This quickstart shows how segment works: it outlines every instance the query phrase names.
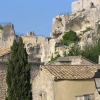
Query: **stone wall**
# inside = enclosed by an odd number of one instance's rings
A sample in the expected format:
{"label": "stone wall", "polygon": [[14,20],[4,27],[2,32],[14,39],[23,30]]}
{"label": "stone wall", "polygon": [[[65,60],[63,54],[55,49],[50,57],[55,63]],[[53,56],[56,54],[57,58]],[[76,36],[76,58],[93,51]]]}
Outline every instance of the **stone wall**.
{"label": "stone wall", "polygon": [[94,93],[95,99],[96,100],[100,100],[100,95],[97,90],[96,88],[95,91],[95,95]]}
{"label": "stone wall", "polygon": [[[6,77],[7,63],[5,62],[0,62],[0,100],[5,100],[5,99],[7,92],[6,78]],[[41,64],[43,63],[30,63],[31,67],[31,76],[30,81],[32,85],[32,83],[34,78],[37,74],[39,70],[40,66],[40,64]],[[32,86],[33,88],[33,85]]]}
{"label": "stone wall", "polygon": [[[95,63],[88,60],[84,58],[81,57],[83,56],[71,56],[73,57],[69,56],[70,57],[63,57],[65,58],[61,57],[59,58],[55,61],[49,64],[52,65],[94,65]],[[59,61],[59,59],[60,59],[60,60]],[[62,59],[62,60],[61,61],[61,59]],[[64,60],[63,61],[63,59],[64,59]]]}
{"label": "stone wall", "polygon": [[[50,79],[50,77],[45,71],[41,70],[42,71],[39,71],[38,75],[36,77],[33,82],[32,86],[33,86],[32,90],[33,94],[33,99],[36,100],[54,100],[53,86],[53,81],[51,77]],[[45,93],[45,99],[43,99],[43,97],[41,96],[44,96],[40,94]]]}
{"label": "stone wall", "polygon": [[4,28],[1,30],[0,31],[0,48],[10,48],[10,47],[13,43],[14,37],[15,39],[15,35],[14,26],[12,24],[8,24],[2,27]]}
{"label": "stone wall", "polygon": [[7,63],[1,63],[0,61],[0,100],[5,100],[6,93],[7,89],[6,82],[6,69]]}
{"label": "stone wall", "polygon": [[[48,62],[48,56],[52,56],[50,55],[49,54],[49,45],[48,47],[49,43],[48,38],[43,36],[35,36],[35,33],[33,32],[28,32],[27,35],[23,36],[21,36],[23,40],[23,41],[25,44],[25,45],[27,52],[30,56],[34,56],[34,58],[37,57],[37,58],[41,58],[42,62],[45,62],[47,60]],[[10,48],[13,43],[14,38],[16,38],[17,41],[19,36],[15,36],[14,26],[11,24],[6,24],[8,25],[4,25],[2,30],[1,28],[0,31],[0,48]]]}
{"label": "stone wall", "polygon": [[8,62],[9,56],[10,58],[10,53],[7,54],[0,57],[0,62]]}

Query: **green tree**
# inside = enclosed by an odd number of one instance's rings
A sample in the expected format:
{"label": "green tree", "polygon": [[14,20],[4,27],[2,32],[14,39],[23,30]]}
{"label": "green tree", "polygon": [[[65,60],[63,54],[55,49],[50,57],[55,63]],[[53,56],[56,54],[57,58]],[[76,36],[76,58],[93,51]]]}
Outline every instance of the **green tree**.
{"label": "green tree", "polygon": [[24,47],[24,45],[23,41],[21,37],[19,37],[19,40],[17,44],[16,40],[14,40],[13,45],[11,48],[11,55],[8,63],[7,72],[6,80],[8,88],[7,89],[7,95],[6,100],[32,100],[31,86],[30,81],[30,65],[28,63],[28,57],[26,51]]}
{"label": "green tree", "polygon": [[71,30],[67,32],[65,32],[64,36],[63,34],[62,44],[67,45],[71,45],[69,44],[74,43],[80,40],[80,39],[76,34],[76,32],[75,32]]}

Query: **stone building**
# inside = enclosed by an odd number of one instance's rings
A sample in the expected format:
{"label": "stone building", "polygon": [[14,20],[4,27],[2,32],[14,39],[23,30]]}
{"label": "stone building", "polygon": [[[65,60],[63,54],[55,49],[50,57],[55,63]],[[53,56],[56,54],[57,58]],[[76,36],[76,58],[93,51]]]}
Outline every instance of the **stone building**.
{"label": "stone building", "polygon": [[[10,49],[6,48],[2,48],[1,50],[0,48],[0,100],[5,100],[6,95],[7,91],[6,78],[6,72],[8,63],[8,59],[10,56]],[[40,66],[41,65],[45,63],[42,63],[40,59],[38,58],[33,58],[29,57],[28,61],[29,61],[31,68],[31,79],[30,77],[31,85],[34,78],[37,74],[39,70]]]}
{"label": "stone building", "polygon": [[88,59],[82,56],[69,56],[65,57],[60,57],[55,61],[49,64],[52,65],[95,65],[96,63],[92,61],[91,61]]}
{"label": "stone building", "polygon": [[[33,93],[33,99],[36,100],[77,100],[88,100],[83,98],[88,97],[92,99],[88,99],[90,100],[93,100],[94,96],[95,85],[93,77],[94,77],[95,73],[99,67],[100,70],[100,66],[94,65],[73,65],[59,66],[60,65],[53,66],[55,65],[50,66],[46,65],[48,66],[41,66],[41,69],[33,81],[32,85],[33,85],[32,91]],[[81,99],[80,97],[81,95]]]}

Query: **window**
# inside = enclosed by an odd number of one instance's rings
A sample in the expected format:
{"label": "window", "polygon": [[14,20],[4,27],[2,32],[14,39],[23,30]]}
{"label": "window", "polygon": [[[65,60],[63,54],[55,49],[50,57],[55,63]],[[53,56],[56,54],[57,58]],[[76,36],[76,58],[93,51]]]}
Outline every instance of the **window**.
{"label": "window", "polygon": [[94,100],[94,94],[85,94],[87,95],[76,96],[76,100]]}
{"label": "window", "polygon": [[47,93],[43,91],[42,90],[39,94],[39,100],[47,100]]}

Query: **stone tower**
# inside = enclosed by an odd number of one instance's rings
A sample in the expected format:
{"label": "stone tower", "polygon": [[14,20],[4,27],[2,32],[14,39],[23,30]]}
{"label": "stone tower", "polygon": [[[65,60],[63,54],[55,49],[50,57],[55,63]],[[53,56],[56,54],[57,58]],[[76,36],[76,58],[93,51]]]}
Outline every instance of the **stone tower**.
{"label": "stone tower", "polygon": [[2,27],[0,30],[0,48],[10,48],[10,47],[12,44],[15,37],[15,33],[13,24],[8,24],[0,27]]}

